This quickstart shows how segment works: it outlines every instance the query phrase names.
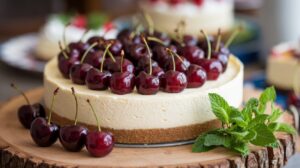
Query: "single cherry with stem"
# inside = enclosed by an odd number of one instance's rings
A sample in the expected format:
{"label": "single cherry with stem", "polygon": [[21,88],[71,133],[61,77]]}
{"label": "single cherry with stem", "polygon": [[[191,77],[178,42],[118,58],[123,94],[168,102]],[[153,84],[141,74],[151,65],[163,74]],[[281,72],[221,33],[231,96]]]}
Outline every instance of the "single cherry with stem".
{"label": "single cherry with stem", "polygon": [[47,121],[45,118],[39,117],[34,120],[31,125],[30,129],[30,133],[33,140],[38,146],[42,147],[46,147],[50,146],[55,143],[58,138],[59,134],[59,126],[51,122],[51,120],[53,109],[54,101],[57,94],[59,90],[57,87],[53,93],[49,115]]}
{"label": "single cherry with stem", "polygon": [[109,87],[109,83],[111,75],[112,74],[108,71],[103,71],[104,64],[106,56],[111,45],[110,43],[106,48],[104,52],[100,68],[100,70],[99,70],[95,68],[90,69],[87,73],[86,80],[85,84],[86,83],[88,88],[94,90],[105,90]]}
{"label": "single cherry with stem", "polygon": [[[114,56],[109,50],[108,53],[110,57],[108,60],[107,58],[104,64],[105,68],[104,68],[112,73],[119,72],[122,68],[122,71],[127,71],[131,73],[134,73],[135,71],[135,67],[131,61],[125,58],[123,58],[121,57],[125,55],[124,50],[121,51],[121,56],[119,56],[114,59],[111,59],[115,57]],[[122,66],[121,64],[122,61]]]}
{"label": "single cherry with stem", "polygon": [[[130,93],[133,91],[135,84],[135,77],[133,73],[127,71],[123,71],[123,68],[120,68],[120,72],[116,72],[112,74],[110,82],[110,89],[113,93],[122,95],[125,94]],[[121,67],[123,67],[124,54],[122,54],[121,59]],[[123,51],[122,53],[124,53]]]}
{"label": "single cherry with stem", "polygon": [[92,156],[97,157],[103,157],[107,155],[113,150],[114,144],[114,140],[113,135],[109,132],[105,132],[101,130],[100,123],[98,119],[97,115],[89,99],[87,99],[87,103],[88,103],[92,111],[97,123],[97,126],[98,130],[94,131],[88,131],[86,138],[86,142],[85,145],[87,150]]}
{"label": "single cherry with stem", "polygon": [[170,54],[172,57],[173,66],[173,70],[170,70],[161,76],[160,81],[160,88],[164,91],[170,93],[178,93],[184,90],[187,86],[187,79],[185,74],[176,70],[175,56],[172,51],[171,49],[167,49],[167,50]]}
{"label": "single cherry with stem", "polygon": [[221,29],[219,29],[218,32],[217,41],[215,46],[215,50],[212,53],[212,58],[216,59],[220,61],[222,65],[222,66],[223,71],[224,73],[227,68],[228,61],[229,59],[229,54],[231,53],[225,53],[220,50],[221,46],[221,40],[222,36],[221,33]]}
{"label": "single cherry with stem", "polygon": [[141,71],[137,77],[136,80],[136,85],[138,93],[146,95],[156,94],[159,90],[160,83],[158,77],[153,75],[152,72],[153,72],[152,67],[152,58],[151,60],[152,53],[147,42],[145,38],[143,36],[143,41],[147,48],[148,54],[150,55],[149,60],[149,73],[144,72],[146,71]]}
{"label": "single cherry with stem", "polygon": [[43,106],[39,103],[36,103],[32,105],[31,104],[28,98],[23,91],[18,88],[15,84],[11,83],[11,87],[13,88],[23,96],[26,101],[27,104],[26,105],[22,105],[18,110],[18,118],[20,122],[25,128],[29,129],[33,120],[39,117],[45,117],[45,110]]}
{"label": "single cherry with stem", "polygon": [[65,149],[68,151],[74,152],[78,152],[79,151],[84,147],[88,129],[87,128],[83,126],[77,125],[78,117],[78,101],[75,92],[74,88],[72,86],[71,91],[72,89],[72,94],[74,98],[76,106],[75,117],[74,124],[72,125],[67,125],[60,128],[59,134],[59,138],[60,142],[64,148]]}
{"label": "single cherry with stem", "polygon": [[[186,72],[189,66],[190,66],[190,62],[184,57],[180,56],[175,52],[172,50],[167,48],[168,52],[172,54],[174,56],[175,62],[176,70],[180,72]],[[166,68],[167,70],[171,70],[173,67],[173,57],[171,57],[167,63]]]}
{"label": "single cherry with stem", "polygon": [[99,43],[94,43],[87,49],[81,59],[80,64],[73,65],[70,70],[70,78],[74,84],[84,85],[85,83],[86,76],[88,71],[94,67],[89,64],[85,63],[84,62],[84,61],[88,53],[94,47]]}
{"label": "single cherry with stem", "polygon": [[218,79],[219,76],[223,70],[223,68],[221,62],[219,60],[212,58],[211,57],[211,44],[206,33],[202,30],[201,31],[201,32],[204,36],[207,42],[208,49],[207,54],[207,58],[201,60],[196,64],[202,66],[205,70],[207,75],[207,79],[210,80],[214,80]]}
{"label": "single cherry with stem", "polygon": [[196,88],[200,87],[205,83],[207,79],[207,75],[205,70],[201,66],[194,64],[191,64],[186,72],[187,80],[187,88]]}
{"label": "single cherry with stem", "polygon": [[58,67],[61,73],[65,78],[69,78],[70,76],[69,77],[71,67],[76,64],[78,64],[81,62],[76,58],[78,57],[69,57],[66,52],[62,47],[61,43],[59,41],[59,46],[61,51],[58,56]]}
{"label": "single cherry with stem", "polygon": [[89,47],[89,44],[84,42],[83,43],[83,38],[88,34],[89,30],[86,30],[82,35],[80,39],[78,40],[80,41],[74,42],[69,43],[68,48],[69,48],[71,52],[73,52],[77,51],[80,55],[84,54],[85,50]]}

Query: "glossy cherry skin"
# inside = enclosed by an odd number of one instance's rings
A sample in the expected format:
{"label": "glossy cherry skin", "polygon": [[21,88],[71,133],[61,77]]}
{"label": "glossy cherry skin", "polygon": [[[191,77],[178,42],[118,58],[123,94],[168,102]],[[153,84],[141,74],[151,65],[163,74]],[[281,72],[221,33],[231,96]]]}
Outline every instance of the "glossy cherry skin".
{"label": "glossy cherry skin", "polygon": [[[145,70],[147,67],[149,70],[150,64],[150,59],[147,57],[142,57],[139,61],[138,59],[137,67],[138,68],[136,68],[138,72]],[[156,61],[152,60],[151,61],[152,67],[154,67],[158,66],[158,63]]]}
{"label": "glossy cherry skin", "polygon": [[[164,70],[166,67],[166,65],[171,57],[170,53],[167,52],[166,47],[158,45],[157,45],[153,48],[152,53],[153,51],[153,56],[152,58],[158,62],[159,66],[163,68]],[[172,44],[169,48],[174,52],[177,52],[177,48],[173,45]]]}
{"label": "glossy cherry skin", "polygon": [[88,43],[84,43],[84,42],[79,41],[77,42],[73,42],[69,43],[69,44],[68,46],[71,52],[75,52],[77,51],[81,56],[89,46],[89,45]]}
{"label": "glossy cherry skin", "polygon": [[138,93],[145,95],[151,95],[155,94],[159,91],[160,85],[160,81],[158,77],[153,75],[151,75],[143,71],[142,70],[136,78],[136,85]]}
{"label": "glossy cherry skin", "polygon": [[[152,69],[152,75],[158,77],[159,78],[164,74],[166,73],[164,71],[161,67],[157,66],[153,66]],[[144,72],[145,70],[146,74],[147,72],[148,74],[150,69],[149,68],[145,68]]]}
{"label": "glossy cherry skin", "polygon": [[32,121],[38,117],[45,117],[45,110],[43,106],[41,104],[37,103],[36,104],[30,105],[25,105],[21,106],[18,110],[18,118],[20,122],[25,128],[30,129],[31,123],[34,122]]}
{"label": "glossy cherry skin", "polygon": [[225,72],[226,71],[229,59],[229,55],[226,54],[222,52],[212,52],[212,58],[219,60],[221,62],[223,71],[221,72]]}
{"label": "glossy cherry skin", "polygon": [[183,42],[185,45],[186,46],[196,46],[198,42],[197,38],[191,35],[184,35],[183,38]]}
{"label": "glossy cherry skin", "polygon": [[38,117],[33,121],[31,125],[30,132],[32,138],[37,145],[41,147],[48,147],[55,143],[58,138],[59,134],[59,126],[53,123],[48,124],[46,119],[41,117]]}
{"label": "glossy cherry skin", "polygon": [[182,53],[180,54],[187,59],[190,63],[194,64],[198,62],[204,58],[205,57],[204,53],[205,54],[203,50],[196,46],[186,46],[181,49]]}
{"label": "glossy cherry skin", "polygon": [[68,125],[60,128],[59,134],[59,138],[60,142],[62,145],[67,151],[76,152],[80,151],[84,146],[86,141],[86,137],[87,135],[88,129],[82,126],[74,125]]}
{"label": "glossy cherry skin", "polygon": [[160,87],[164,92],[173,93],[178,93],[184,90],[187,86],[187,79],[185,74],[181,72],[177,71],[170,70],[165,73],[165,74],[161,76],[160,81]]}
{"label": "glossy cherry skin", "polygon": [[[177,57],[175,57],[175,61],[176,71],[183,72],[185,72],[188,68],[190,66],[190,62],[185,58],[183,57],[181,57],[180,56],[181,60]],[[173,70],[173,62],[172,58],[168,58],[170,59],[168,60],[166,69],[169,70]]]}
{"label": "glossy cherry skin", "polygon": [[91,65],[96,68],[99,68],[101,64],[103,56],[103,53],[105,53],[101,50],[96,50],[98,51],[89,52],[85,58],[84,59],[83,63],[86,63]]}
{"label": "glossy cherry skin", "polygon": [[206,71],[200,66],[193,64],[188,68],[187,72],[186,70],[187,82],[187,88],[195,88],[200,87],[205,83],[207,78]]}
{"label": "glossy cherry skin", "polygon": [[87,41],[87,44],[91,45],[95,43],[99,43],[93,48],[95,49],[99,49],[97,50],[101,49],[104,50],[105,48],[105,39],[103,37],[99,36],[92,36],[94,37],[90,37]]}
{"label": "glossy cherry skin", "polygon": [[[158,39],[162,41],[165,46],[169,46],[171,42],[171,38],[169,37],[167,33],[157,31],[153,31],[155,32],[151,35],[148,31],[147,34],[148,36],[157,38]],[[151,47],[152,48],[157,45],[161,45],[161,44],[154,41],[148,41],[148,42]]]}
{"label": "glossy cherry skin", "polygon": [[[111,61],[113,60],[109,58],[105,60],[105,66],[104,64],[105,69],[111,72],[112,73],[116,72],[120,72],[121,70],[121,62],[122,58],[120,57],[116,57],[115,60],[117,62]],[[127,71],[128,72],[134,73],[135,71],[135,67],[131,61],[125,58],[123,59],[122,70],[123,72]]]}
{"label": "glossy cherry skin", "polygon": [[134,61],[138,61],[140,58],[145,57],[150,57],[150,56],[145,45],[143,44],[133,44],[130,49],[130,56]]}
{"label": "glossy cherry skin", "polygon": [[121,95],[131,93],[133,91],[135,84],[135,78],[134,74],[126,71],[127,72],[116,72],[112,74],[110,82],[110,88],[113,93]]}
{"label": "glossy cherry skin", "polygon": [[85,83],[86,76],[88,71],[92,68],[94,68],[90,65],[85,63],[81,64],[77,64],[72,66],[70,70],[70,79],[71,79],[73,83],[81,85],[84,85]]}
{"label": "glossy cherry skin", "polygon": [[218,79],[219,75],[223,72],[223,68],[221,62],[219,60],[215,59],[211,58],[213,59],[204,59],[197,64],[198,65],[202,66],[205,70],[207,74],[207,80],[214,80]]}
{"label": "glossy cherry skin", "polygon": [[[63,52],[59,52],[58,56],[58,60],[59,62],[63,60],[70,59],[76,61],[76,60],[80,60],[81,56],[81,52],[80,54],[79,51],[75,50],[71,50],[70,52],[67,52],[67,50],[64,50]],[[63,54],[64,51],[65,54]],[[67,56],[67,58],[65,57]],[[66,53],[66,56],[65,55]]]}
{"label": "glossy cherry skin", "polygon": [[107,44],[111,44],[110,49],[109,47],[109,51],[115,56],[117,56],[121,55],[121,51],[123,47],[123,45],[119,40],[113,39],[109,39],[111,40],[106,40],[105,44],[106,43]]}
{"label": "glossy cherry skin", "polygon": [[92,90],[106,90],[109,86],[111,75],[111,73],[107,71],[102,72],[99,70],[95,68],[93,68],[89,70],[86,77],[86,82],[85,82],[88,88]]}
{"label": "glossy cherry skin", "polygon": [[287,101],[288,106],[289,105],[294,105],[295,107],[300,108],[300,97],[298,97],[294,92],[290,92],[292,93],[289,93]]}
{"label": "glossy cherry skin", "polygon": [[86,148],[90,154],[91,155],[95,157],[103,157],[107,155],[113,150],[114,144],[114,139],[112,134],[111,133],[95,131],[88,131],[88,133],[86,139]]}

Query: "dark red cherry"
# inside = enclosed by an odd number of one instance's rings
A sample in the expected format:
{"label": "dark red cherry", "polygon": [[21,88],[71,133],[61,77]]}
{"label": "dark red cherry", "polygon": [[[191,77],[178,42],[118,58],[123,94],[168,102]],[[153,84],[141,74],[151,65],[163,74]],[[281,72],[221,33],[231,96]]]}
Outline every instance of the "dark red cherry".
{"label": "dark red cherry", "polygon": [[[81,52],[80,54],[79,51],[75,50],[71,50],[70,52],[67,52],[67,50],[62,50],[64,51],[59,52],[58,56],[58,60],[59,62],[63,60],[70,59],[76,61],[76,60],[80,60],[81,56]],[[63,54],[65,53],[66,55]]]}
{"label": "dark red cherry", "polygon": [[185,45],[186,46],[196,46],[198,42],[197,38],[191,35],[184,35],[183,38],[183,42]]}
{"label": "dark red cherry", "polygon": [[300,108],[300,97],[298,96],[293,92],[292,92],[290,93],[289,93],[287,101],[288,106],[289,105],[294,105],[295,107]]}
{"label": "dark red cherry", "polygon": [[172,70],[170,70],[165,73],[165,74],[161,76],[160,81],[160,87],[164,92],[173,93],[178,93],[184,90],[187,86],[187,79],[185,74],[181,72]]}
{"label": "dark red cherry", "polygon": [[187,88],[195,88],[200,87],[205,83],[207,78],[206,71],[200,66],[193,64],[192,63],[186,72],[187,80]]}
{"label": "dark red cherry", "polygon": [[219,60],[221,62],[223,71],[221,72],[225,72],[226,71],[229,59],[229,55],[225,54],[222,52],[212,52],[212,58]]}
{"label": "dark red cherry", "polygon": [[[159,78],[165,73],[163,69],[161,67],[157,66],[153,66],[152,69],[152,75],[158,77]],[[145,68],[144,70],[146,73],[150,73],[149,72],[150,69],[149,68]]]}
{"label": "dark red cherry", "polygon": [[[147,57],[142,57],[139,61],[138,59],[137,67],[137,71],[139,72],[145,70],[147,67],[149,70],[150,63],[150,59]],[[154,67],[158,66],[158,63],[156,61],[152,60],[151,61],[152,67]]]}
{"label": "dark red cherry", "polygon": [[33,121],[31,125],[30,132],[32,138],[37,145],[41,147],[46,147],[50,146],[55,143],[58,137],[59,133],[59,128],[56,124],[52,123],[48,124],[47,120],[45,118],[39,117],[34,120]]}
{"label": "dark red cherry", "polygon": [[85,83],[86,76],[88,71],[92,68],[94,67],[88,64],[84,63],[82,64],[76,64],[71,67],[70,72],[70,79],[71,79],[73,83],[81,85],[84,85]]}
{"label": "dark red cherry", "polygon": [[130,57],[135,61],[137,61],[143,57],[150,57],[146,47],[144,44],[133,44],[132,46],[131,44],[130,53]]}
{"label": "dark red cherry", "polygon": [[[171,58],[171,57],[170,53],[166,51],[166,47],[158,45],[157,45],[153,48],[152,53],[153,51],[153,59],[157,61],[160,67],[162,67],[164,69],[166,68],[168,61],[169,63],[169,58]],[[173,45],[172,45],[169,47],[172,51],[177,52],[177,48]]]}
{"label": "dark red cherry", "polygon": [[[171,42],[171,38],[169,37],[167,33],[156,31],[154,31],[154,33],[152,35],[147,32],[148,36],[157,38],[158,39],[162,41],[165,46],[169,46]],[[161,44],[154,41],[148,41],[149,44],[152,48],[157,45],[161,45]]]}
{"label": "dark red cherry", "polygon": [[[114,62],[111,58],[107,58],[105,61],[105,69],[106,69],[112,73],[116,72],[120,72],[121,70],[121,62],[122,58],[120,57],[116,57],[115,60],[117,62]],[[132,62],[129,60],[125,58],[123,59],[122,70],[123,72],[127,71],[128,72],[133,73],[135,72],[135,68]]]}
{"label": "dark red cherry", "polygon": [[102,61],[103,55],[104,52],[101,50],[96,50],[98,51],[94,51],[87,53],[86,57],[84,59],[83,63],[89,64],[96,68],[99,68]]}
{"label": "dark red cherry", "polygon": [[190,63],[194,64],[198,62],[204,58],[205,57],[204,52],[203,50],[196,46],[186,46],[181,49],[182,53],[180,54],[187,59]]}
{"label": "dark red cherry", "polygon": [[76,52],[80,54],[81,56],[89,46],[89,44],[87,43],[81,42],[83,41],[79,41],[77,42],[73,42],[69,43],[68,48],[69,48],[71,53],[72,53],[74,54],[70,54],[71,57],[75,57],[73,56],[71,55],[76,55],[73,53],[76,53]]}
{"label": "dark red cherry", "polygon": [[70,70],[73,65],[80,64],[80,61],[76,59],[62,59],[64,60],[60,60],[58,63],[58,67],[60,71],[63,76],[63,77],[67,78],[71,77],[68,75],[70,74]]}
{"label": "dark red cherry", "polygon": [[74,125],[68,125],[60,128],[59,135],[59,139],[63,147],[67,150],[73,152],[77,152],[81,150],[84,147],[86,139],[88,129],[82,126]]}
{"label": "dark red cherry", "polygon": [[110,88],[113,93],[122,95],[123,94],[131,93],[133,91],[135,84],[135,78],[134,74],[126,71],[124,72],[116,72],[112,74],[110,82]]}
{"label": "dark red cherry", "polygon": [[111,75],[111,73],[106,71],[102,72],[99,70],[95,68],[93,68],[89,70],[86,77],[86,81],[85,82],[88,88],[94,90],[106,90],[109,86],[110,79]]}
{"label": "dark red cherry", "polygon": [[198,6],[202,6],[204,2],[204,0],[193,0],[194,3]]}
{"label": "dark red cherry", "polygon": [[25,105],[21,106],[18,110],[18,118],[20,122],[25,128],[30,129],[31,124],[35,118],[36,119],[38,117],[45,117],[45,112],[44,108],[41,104],[37,103],[36,104],[30,105]]}
{"label": "dark red cherry", "polygon": [[[177,57],[175,57],[175,61],[176,71],[183,72],[185,72],[188,68],[190,66],[190,62],[185,58],[183,57],[179,57],[182,59],[180,59]],[[169,62],[168,60],[166,69],[168,70],[172,70],[173,68],[173,63],[172,58],[169,58]]]}
{"label": "dark red cherry", "polygon": [[205,70],[207,74],[207,79],[210,80],[214,80],[218,79],[219,75],[221,74],[223,70],[221,62],[219,60],[215,59],[211,58],[213,59],[204,59],[198,63],[196,64],[202,66]]}
{"label": "dark red cherry", "polygon": [[123,47],[122,43],[118,40],[114,39],[109,39],[111,40],[106,40],[105,44],[106,43],[107,44],[111,44],[110,48],[109,49],[109,50],[112,54],[116,56],[121,55],[121,51]]}
{"label": "dark red cherry", "polygon": [[114,146],[114,139],[111,133],[107,133],[102,131],[88,131],[88,133],[86,139],[86,147],[88,151],[92,156],[97,157],[103,157],[110,153],[112,150]]}
{"label": "dark red cherry", "polygon": [[104,50],[105,48],[105,39],[103,37],[99,36],[92,36],[94,37],[90,37],[87,41],[87,44],[90,45],[97,43],[97,45],[93,48],[95,49],[99,49],[97,50],[101,49]]}
{"label": "dark red cherry", "polygon": [[151,75],[143,71],[142,70],[136,78],[136,85],[138,93],[145,95],[149,95],[156,94],[159,90],[159,84],[160,82],[158,77],[153,75]]}

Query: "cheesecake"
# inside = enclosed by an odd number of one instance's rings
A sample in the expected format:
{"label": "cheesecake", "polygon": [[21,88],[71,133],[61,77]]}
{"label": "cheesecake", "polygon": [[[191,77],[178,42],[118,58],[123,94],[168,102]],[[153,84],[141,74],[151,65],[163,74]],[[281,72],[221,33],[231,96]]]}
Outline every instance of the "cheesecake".
{"label": "cheesecake", "polygon": [[[55,15],[51,15],[45,24],[38,33],[37,38],[38,42],[34,52],[37,59],[44,60],[42,61],[47,61],[54,57],[59,53],[59,49],[58,42],[63,40],[64,29],[67,23],[72,23],[67,27],[65,36],[67,43],[79,41],[86,31],[87,29],[91,29],[84,37],[84,40],[92,36],[97,35],[104,35],[105,33],[105,38],[115,38],[117,31],[115,28],[111,28],[111,23],[106,24],[102,23],[98,25],[96,24],[91,28],[87,23],[88,17],[79,15],[70,17],[66,15],[61,15],[57,14]],[[95,14],[94,18],[97,16],[99,21],[101,21],[101,17]],[[110,31],[107,30],[110,29]]]}
{"label": "cheesecake", "polygon": [[299,70],[300,66],[298,62],[300,57],[299,47],[299,43],[286,42],[288,43],[283,43],[276,46],[271,50],[271,54],[269,56],[267,60],[267,82],[270,84],[275,86],[280,89],[285,90],[293,90],[295,84],[299,84],[300,82],[300,78],[295,74],[298,74],[300,69]]}
{"label": "cheesecake", "polygon": [[153,20],[155,29],[172,34],[174,34],[174,30],[178,27],[178,25],[181,21],[185,21],[185,31],[195,36],[200,34],[200,28],[206,31],[210,34],[216,34],[219,28],[224,32],[230,32],[234,25],[234,0],[204,0],[200,1],[194,0],[190,0],[176,1],[158,0],[147,0],[140,3],[140,7],[143,12],[148,14]]}

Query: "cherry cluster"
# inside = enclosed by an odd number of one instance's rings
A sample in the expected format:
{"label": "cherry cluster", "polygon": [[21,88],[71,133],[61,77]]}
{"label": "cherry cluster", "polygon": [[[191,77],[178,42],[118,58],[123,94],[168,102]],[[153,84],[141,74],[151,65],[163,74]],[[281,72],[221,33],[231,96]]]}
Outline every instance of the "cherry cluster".
{"label": "cherry cluster", "polygon": [[225,45],[221,40],[221,31],[219,30],[217,37],[207,36],[205,32],[201,30],[202,36],[198,38],[190,35],[186,35],[177,33],[176,37],[171,38],[170,36],[164,33],[149,29],[138,32],[130,29],[125,29],[118,33],[117,39],[105,39],[100,36],[94,36],[90,38],[85,42],[80,41],[67,44],[64,49],[60,43],[61,51],[58,55],[58,66],[60,71],[65,78],[70,78],[73,83],[81,85],[86,85],[89,89],[96,90],[105,90],[109,88],[114,94],[124,94],[131,93],[136,86],[138,93],[146,95],[156,94],[159,90],[170,93],[177,93],[182,91],[186,88],[195,88],[200,87],[208,80],[217,80],[221,73],[226,70],[230,53],[228,47],[236,34],[234,32]]}
{"label": "cherry cluster", "polygon": [[55,98],[59,90],[58,88],[54,90],[52,100],[50,111],[48,116],[46,117],[45,109],[40,103],[32,104],[30,102],[26,95],[13,84],[11,84],[12,87],[22,94],[28,104],[21,106],[18,110],[18,118],[20,122],[26,129],[30,129],[30,133],[33,140],[38,146],[43,147],[48,147],[52,145],[59,139],[60,142],[64,149],[70,152],[78,152],[82,150],[84,146],[91,155],[95,157],[103,157],[110,153],[114,146],[114,138],[112,134],[108,132],[101,131],[100,123],[99,123],[97,115],[94,110],[89,99],[87,102],[90,106],[92,110],[94,116],[97,122],[98,130],[89,130],[85,127],[81,125],[77,124],[78,110],[78,104],[77,99],[74,88],[71,88],[74,97],[76,108],[74,124],[70,125],[60,126],[50,121]]}

